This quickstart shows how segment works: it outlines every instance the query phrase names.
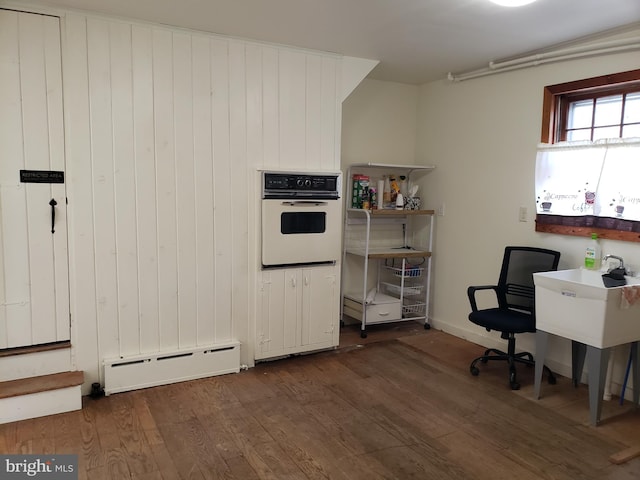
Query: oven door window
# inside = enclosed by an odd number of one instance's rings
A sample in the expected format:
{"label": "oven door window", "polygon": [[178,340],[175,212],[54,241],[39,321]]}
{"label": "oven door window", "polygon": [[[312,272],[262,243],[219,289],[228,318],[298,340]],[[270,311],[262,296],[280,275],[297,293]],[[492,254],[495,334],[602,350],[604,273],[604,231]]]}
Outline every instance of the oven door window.
{"label": "oven door window", "polygon": [[326,230],[326,212],[283,212],[281,215],[281,233],[285,235],[292,234],[307,234],[324,233]]}

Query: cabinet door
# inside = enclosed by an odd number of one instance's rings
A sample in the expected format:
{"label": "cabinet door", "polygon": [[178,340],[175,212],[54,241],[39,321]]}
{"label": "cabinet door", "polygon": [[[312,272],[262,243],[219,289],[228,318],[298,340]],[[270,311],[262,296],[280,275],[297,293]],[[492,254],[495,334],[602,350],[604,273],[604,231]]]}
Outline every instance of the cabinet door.
{"label": "cabinet door", "polygon": [[66,211],[66,192],[64,183],[21,183],[20,170],[64,171],[64,133],[59,19],[52,16],[0,10],[0,349],[67,341],[70,337]]}
{"label": "cabinet door", "polygon": [[259,307],[257,314],[255,359],[259,359],[272,357],[291,353],[300,343],[301,296],[302,292],[301,281],[302,273],[300,269],[279,270],[263,271],[261,275]]}
{"label": "cabinet door", "polygon": [[338,287],[338,280],[337,267],[316,267],[303,269],[302,274],[303,287],[302,302],[302,345],[307,346],[314,345],[321,348],[338,345],[339,320]]}

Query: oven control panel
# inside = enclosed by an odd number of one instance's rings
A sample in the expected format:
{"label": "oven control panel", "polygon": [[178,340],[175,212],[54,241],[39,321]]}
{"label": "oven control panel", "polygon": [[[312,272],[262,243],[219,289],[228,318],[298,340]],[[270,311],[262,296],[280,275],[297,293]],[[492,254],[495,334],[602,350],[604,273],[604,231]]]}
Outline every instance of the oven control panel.
{"label": "oven control panel", "polygon": [[293,198],[297,197],[312,198],[339,198],[339,174],[315,174],[293,173],[285,173],[263,172],[263,198]]}

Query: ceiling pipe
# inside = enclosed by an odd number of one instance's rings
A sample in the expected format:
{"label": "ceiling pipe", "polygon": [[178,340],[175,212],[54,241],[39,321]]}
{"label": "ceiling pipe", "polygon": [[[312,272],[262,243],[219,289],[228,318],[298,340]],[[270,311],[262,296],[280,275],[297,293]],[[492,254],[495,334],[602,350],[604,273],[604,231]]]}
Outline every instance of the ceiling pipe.
{"label": "ceiling pipe", "polygon": [[447,79],[452,82],[457,82],[499,73],[532,67],[553,62],[563,61],[593,56],[625,52],[640,49],[640,36],[631,38],[598,43],[531,55],[503,62],[490,62],[488,67],[466,73],[456,74],[448,73]]}

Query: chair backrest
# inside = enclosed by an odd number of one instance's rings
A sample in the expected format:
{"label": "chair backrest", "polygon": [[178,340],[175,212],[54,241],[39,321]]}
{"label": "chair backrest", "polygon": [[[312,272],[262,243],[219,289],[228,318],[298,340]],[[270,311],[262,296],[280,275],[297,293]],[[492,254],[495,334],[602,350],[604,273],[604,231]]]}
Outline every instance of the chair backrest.
{"label": "chair backrest", "polygon": [[552,250],[532,247],[512,246],[506,246],[497,289],[498,303],[500,308],[507,308],[534,313],[535,302],[534,298],[535,290],[533,278],[533,273],[557,270],[560,256],[560,252]]}

